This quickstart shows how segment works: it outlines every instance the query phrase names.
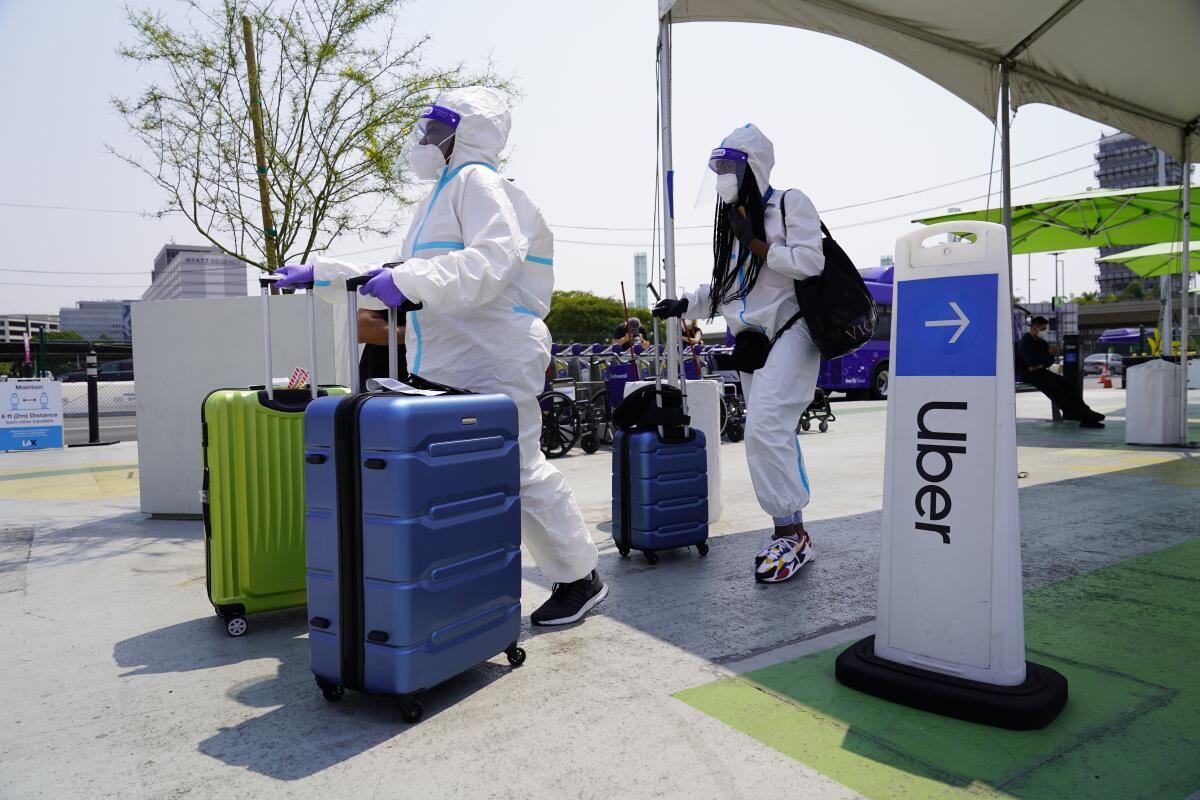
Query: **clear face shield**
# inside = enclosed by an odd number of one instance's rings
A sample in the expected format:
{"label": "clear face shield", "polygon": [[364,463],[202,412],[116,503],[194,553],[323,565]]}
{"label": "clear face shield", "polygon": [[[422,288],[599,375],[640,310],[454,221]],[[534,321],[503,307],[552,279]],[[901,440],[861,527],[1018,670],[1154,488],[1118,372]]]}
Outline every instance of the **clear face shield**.
{"label": "clear face shield", "polygon": [[748,153],[732,148],[716,148],[710,155],[708,166],[695,204],[696,208],[711,208],[716,197],[726,203],[731,203],[737,200],[742,181],[748,170]]}
{"label": "clear face shield", "polygon": [[418,180],[436,180],[445,166],[453,149],[453,141],[461,116],[449,108],[433,105],[425,108],[421,113],[409,136],[404,148],[404,155]]}

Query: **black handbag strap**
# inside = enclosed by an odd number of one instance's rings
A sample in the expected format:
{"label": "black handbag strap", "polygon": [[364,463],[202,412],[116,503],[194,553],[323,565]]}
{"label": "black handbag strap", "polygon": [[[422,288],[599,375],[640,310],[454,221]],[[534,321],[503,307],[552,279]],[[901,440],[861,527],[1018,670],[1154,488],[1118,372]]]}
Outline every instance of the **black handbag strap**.
{"label": "black handbag strap", "polygon": [[[770,341],[771,348],[789,328],[790,329],[797,321],[803,317],[803,311],[799,310],[777,331]],[[787,190],[782,190],[780,197],[780,206],[783,229],[786,244],[787,229],[786,208],[786,200]],[[819,222],[824,236],[829,237],[828,231],[826,229],[823,222]]]}
{"label": "black handbag strap", "polygon": [[[780,201],[780,207],[784,234],[786,243],[787,226],[786,213],[786,193],[791,190],[785,190],[781,192]],[[818,219],[823,236],[828,239],[834,242],[834,239],[822,220]]]}

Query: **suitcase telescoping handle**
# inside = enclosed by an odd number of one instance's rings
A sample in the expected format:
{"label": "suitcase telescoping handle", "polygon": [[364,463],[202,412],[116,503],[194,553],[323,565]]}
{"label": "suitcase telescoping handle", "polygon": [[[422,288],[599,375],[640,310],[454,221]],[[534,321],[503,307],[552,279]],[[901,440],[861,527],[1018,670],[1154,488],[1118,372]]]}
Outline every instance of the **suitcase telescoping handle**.
{"label": "suitcase telescoping handle", "polygon": [[[656,386],[655,395],[657,407],[662,408],[661,389],[661,371],[662,356],[659,344],[658,319],[652,316],[653,331]],[[682,409],[684,415],[688,415],[687,388],[687,381],[682,358],[679,362]],[[661,299],[652,282],[646,285],[657,303]],[[689,435],[689,425],[684,425],[684,438]],[[663,437],[663,428],[659,425],[659,436]]]}
{"label": "suitcase telescoping handle", "polygon": [[[361,377],[359,373],[357,317],[357,290],[371,279],[369,275],[359,275],[346,279],[348,319],[348,340],[350,344],[350,362],[352,391],[357,393]],[[389,378],[397,381],[399,372],[398,357],[398,313],[421,309],[423,305],[406,302],[398,309],[388,307],[388,352]],[[391,262],[381,265],[386,269],[398,266],[401,262]]]}
{"label": "suitcase telescoping handle", "polygon": [[[264,344],[266,374],[265,387],[269,400],[274,400],[272,352],[269,297],[273,286],[280,279],[276,274],[260,276],[259,283],[262,297]],[[302,285],[307,291],[308,301],[310,361],[309,384],[311,394],[314,400],[318,395],[316,329],[314,283],[309,282]]]}

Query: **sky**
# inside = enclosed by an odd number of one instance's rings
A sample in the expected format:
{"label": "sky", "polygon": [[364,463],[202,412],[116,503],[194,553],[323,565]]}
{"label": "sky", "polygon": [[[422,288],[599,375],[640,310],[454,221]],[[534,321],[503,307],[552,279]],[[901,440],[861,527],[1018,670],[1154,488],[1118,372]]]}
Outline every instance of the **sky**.
{"label": "sky", "polygon": [[[986,204],[995,130],[988,119],[927,79],[861,46],[801,30],[746,24],[692,23],[674,27],[674,153],[677,176],[677,283],[691,289],[711,272],[711,198],[694,203],[708,154],[732,128],[754,121],[775,143],[774,186],[804,190],[859,268],[866,268],[893,253],[896,237],[914,228],[908,220],[954,207],[973,208]],[[556,235],[556,287],[619,297],[622,279],[631,293],[633,254],[651,245],[655,193],[657,0],[506,0],[411,0],[401,12],[402,29],[413,38],[428,33],[430,63],[494,67],[515,80],[522,94],[514,104],[508,170],[542,208]],[[116,56],[118,43],[129,40],[123,2],[107,0],[0,0],[0,107],[6,114],[0,130],[0,313],[51,313],[80,299],[137,298],[149,284],[152,261],[164,243],[202,243],[185,219],[139,215],[162,206],[163,198],[150,180],[110,155],[105,146],[137,152],[109,98],[136,94],[151,76]],[[1047,106],[1024,106],[1012,125],[1015,203],[1094,188],[1094,143],[1107,127]],[[1050,299],[1055,286],[1050,255],[1015,258],[1014,293],[1035,301]],[[364,261],[388,261],[408,222],[397,218],[395,234],[382,239],[343,237],[330,251]],[[1065,294],[1095,290],[1095,250],[1067,253]],[[72,211],[17,207],[12,204],[115,210]],[[174,0],[161,0],[164,12],[178,13]],[[999,178],[992,180],[992,205],[998,204]]]}

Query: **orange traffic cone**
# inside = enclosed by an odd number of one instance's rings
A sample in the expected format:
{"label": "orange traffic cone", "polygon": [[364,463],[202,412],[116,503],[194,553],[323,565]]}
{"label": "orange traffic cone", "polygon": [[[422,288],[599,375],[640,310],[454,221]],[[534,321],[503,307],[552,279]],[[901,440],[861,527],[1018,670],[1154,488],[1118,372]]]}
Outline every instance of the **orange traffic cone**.
{"label": "orange traffic cone", "polygon": [[1113,388],[1109,368],[1106,363],[1102,369],[1100,376],[1100,382],[1103,388]]}

